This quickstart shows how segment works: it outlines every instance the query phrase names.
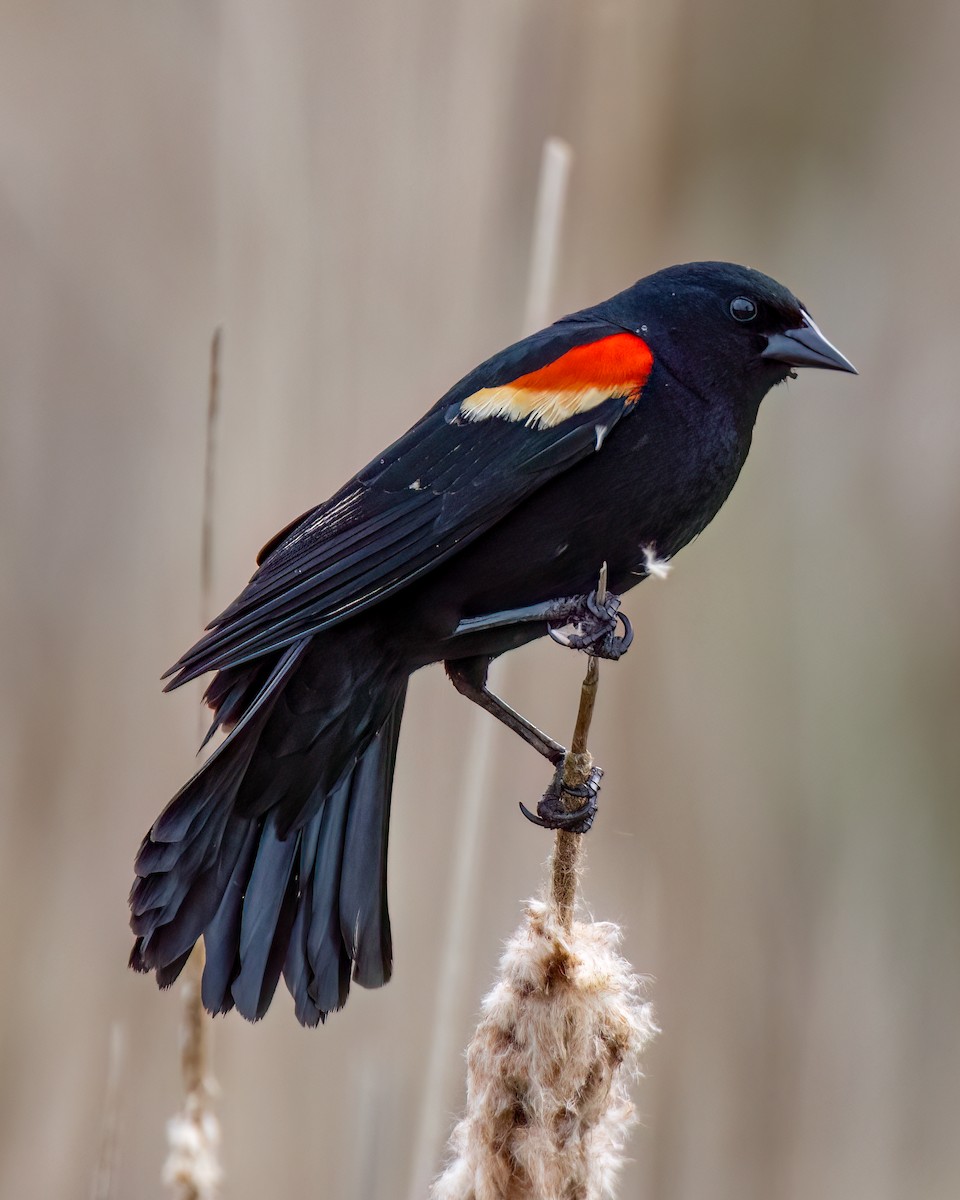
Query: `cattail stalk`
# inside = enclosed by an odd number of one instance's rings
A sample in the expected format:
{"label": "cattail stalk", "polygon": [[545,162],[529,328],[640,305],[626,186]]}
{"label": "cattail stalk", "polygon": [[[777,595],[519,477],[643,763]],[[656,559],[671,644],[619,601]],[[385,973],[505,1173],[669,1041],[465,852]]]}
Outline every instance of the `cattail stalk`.
{"label": "cattail stalk", "polygon": [[[432,1189],[433,1200],[598,1200],[612,1195],[628,1132],[636,1119],[628,1085],[639,1073],[641,1052],[657,1031],[641,980],[618,951],[621,934],[616,925],[574,919],[583,843],[581,835],[558,830],[545,899],[529,902],[521,926],[507,943],[496,984],[483,1003],[481,1019],[467,1053],[467,1102],[465,1114],[452,1132],[448,1165]],[[569,787],[586,782],[593,764],[586,744],[599,680],[598,661],[591,655],[582,688],[574,738],[564,764],[564,781]],[[605,589],[605,566],[598,593]]]}
{"label": "cattail stalk", "polygon": [[[550,894],[557,917],[564,929],[569,930],[573,921],[583,848],[582,835],[558,829],[551,864]],[[570,789],[587,783],[594,762],[587,746],[599,682],[599,662],[596,656],[590,655],[581,690],[579,707],[571,745],[563,764],[563,784]],[[601,566],[597,595],[598,604],[602,604],[606,598],[607,564]],[[565,807],[575,808],[578,802],[572,795],[566,794]]]}

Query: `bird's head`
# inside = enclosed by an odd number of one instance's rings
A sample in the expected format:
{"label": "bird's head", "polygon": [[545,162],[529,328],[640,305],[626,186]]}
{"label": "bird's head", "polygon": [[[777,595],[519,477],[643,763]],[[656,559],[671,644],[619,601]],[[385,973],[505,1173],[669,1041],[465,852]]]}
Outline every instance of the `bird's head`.
{"label": "bird's head", "polygon": [[721,262],[695,262],[665,269],[643,279],[608,302],[611,320],[646,339],[656,359],[676,378],[708,399],[728,396],[748,406],[757,405],[770,388],[793,374],[794,368],[815,367],[856,373],[855,368],[822,334],[803,305],[787,288],[760,272],[747,267]]}

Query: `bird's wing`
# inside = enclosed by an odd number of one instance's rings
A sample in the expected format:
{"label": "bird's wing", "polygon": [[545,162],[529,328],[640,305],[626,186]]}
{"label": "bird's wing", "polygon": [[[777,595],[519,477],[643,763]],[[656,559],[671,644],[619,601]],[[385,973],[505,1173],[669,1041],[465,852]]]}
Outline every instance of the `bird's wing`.
{"label": "bird's wing", "polygon": [[452,389],[415,426],[325,503],[300,517],[267,544],[258,558],[259,568],[239,597],[211,623],[208,633],[169,670],[171,688],[208,671],[234,666],[277,650],[302,637],[345,620],[413,581],[481,534],[545,482],[600,448],[609,429],[636,403],[653,363],[649,349],[639,337],[596,319],[569,318],[521,342],[483,364]]}

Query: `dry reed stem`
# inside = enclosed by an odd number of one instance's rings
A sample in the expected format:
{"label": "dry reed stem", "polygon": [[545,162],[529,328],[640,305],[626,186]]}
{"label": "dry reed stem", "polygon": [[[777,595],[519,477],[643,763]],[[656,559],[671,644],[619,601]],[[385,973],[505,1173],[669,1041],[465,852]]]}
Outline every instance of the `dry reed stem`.
{"label": "dry reed stem", "polygon": [[[167,1125],[168,1156],[163,1169],[163,1184],[174,1189],[179,1200],[214,1200],[223,1176],[218,1157],[220,1131],[218,1122],[210,1103],[213,1086],[209,1072],[209,1019],[203,1007],[201,989],[205,956],[202,942],[198,942],[186,966],[182,989],[181,1070],[185,1095],[183,1108]],[[221,330],[217,327],[211,341],[206,430],[201,538],[200,575],[201,625],[208,619],[212,589],[216,440],[220,401],[220,372]],[[201,711],[200,731],[203,735],[203,715]]]}
{"label": "dry reed stem", "polygon": [[[599,682],[599,664],[597,658],[591,654],[581,689],[580,701],[572,742],[563,762],[563,782],[566,787],[577,787],[587,782],[593,765],[593,760],[587,746]],[[551,897],[559,919],[564,928],[569,929],[573,920],[583,847],[582,835],[560,830],[556,834],[551,873]],[[597,591],[598,602],[602,604],[606,598],[607,582],[607,565],[605,561],[601,566]],[[564,804],[569,809],[576,808],[579,803],[577,799],[567,796]]]}
{"label": "dry reed stem", "polygon": [[167,1123],[168,1154],[163,1170],[163,1183],[173,1189],[179,1200],[215,1200],[222,1180],[222,1170],[218,1158],[220,1135],[219,1123],[210,1103],[213,1086],[208,1075],[208,1018],[203,1008],[200,994],[204,956],[202,943],[198,943],[189,961],[182,989],[183,1005],[183,1021],[181,1029],[181,1070],[185,1092],[184,1104],[180,1112]]}
{"label": "dry reed stem", "polygon": [[91,1188],[91,1200],[108,1200],[113,1195],[119,1144],[118,1136],[120,1101],[120,1090],[125,1042],[123,1025],[116,1021],[111,1027],[109,1044],[107,1080],[98,1161]]}
{"label": "dry reed stem", "polygon": [[573,155],[570,145],[558,137],[548,137],[543,148],[534,222],[532,251],[524,315],[524,335],[535,332],[549,323],[568,182]]}
{"label": "dry reed stem", "polygon": [[[657,1031],[650,1005],[643,1000],[643,982],[619,954],[620,931],[614,924],[574,921],[583,835],[558,831],[551,865],[550,902],[530,901],[522,925],[508,943],[500,965],[500,977],[483,1004],[481,1020],[467,1053],[468,1076],[466,1113],[451,1135],[449,1164],[432,1189],[433,1200],[598,1200],[612,1196],[627,1134],[636,1119],[628,1085],[639,1073],[641,1051]],[[599,680],[598,661],[591,655],[582,687],[574,737],[564,763],[564,782],[571,786],[585,782],[593,764],[587,745]],[[606,593],[606,563],[597,590],[601,601]]]}
{"label": "dry reed stem", "polygon": [[208,384],[208,397],[205,430],[204,486],[202,508],[200,572],[200,615],[202,627],[210,618],[210,603],[212,591],[214,532],[214,506],[216,475],[216,438],[220,405],[220,359],[222,339],[222,330],[219,326],[214,332],[211,342]]}

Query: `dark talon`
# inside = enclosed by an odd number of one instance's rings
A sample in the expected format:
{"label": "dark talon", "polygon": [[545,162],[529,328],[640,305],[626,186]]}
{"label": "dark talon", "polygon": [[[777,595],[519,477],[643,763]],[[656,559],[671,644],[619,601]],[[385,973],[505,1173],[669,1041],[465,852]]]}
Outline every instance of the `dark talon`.
{"label": "dark talon", "polygon": [[[595,656],[615,661],[625,653],[633,641],[633,629],[628,617],[619,611],[621,601],[619,597],[610,593],[601,604],[594,590],[587,596],[561,602],[557,606],[557,628],[552,624],[548,624],[548,632],[552,639],[566,647],[586,652]],[[615,635],[618,621],[622,623],[624,632],[622,636]],[[573,632],[565,633],[560,630],[563,625],[573,626]]]}
{"label": "dark talon", "polygon": [[634,632],[632,624],[628,617],[623,612],[617,612],[618,619],[622,622],[624,631],[623,635],[619,638],[615,637],[611,639],[613,647],[617,653],[610,653],[602,655],[602,657],[611,658],[615,660],[622,656],[630,647],[634,639]]}
{"label": "dark talon", "polygon": [[532,823],[542,828],[550,828],[544,819],[533,813],[528,809],[522,801],[518,803],[521,812],[526,819]]}
{"label": "dark talon", "polygon": [[568,832],[580,834],[588,832],[592,825],[596,815],[597,807],[596,802],[592,801],[579,809],[543,817],[533,813],[520,801],[519,805],[520,809],[525,818],[539,827],[554,830],[563,829]]}
{"label": "dark talon", "polygon": [[[554,779],[538,804],[537,813],[533,813],[521,802],[519,806],[525,818],[542,828],[560,829],[579,834],[586,833],[592,826],[598,810],[597,797],[603,772],[601,768],[594,767],[585,783],[569,787],[562,784],[562,769],[558,769]],[[577,809],[569,810],[564,806],[563,795],[586,798],[586,802]]]}

